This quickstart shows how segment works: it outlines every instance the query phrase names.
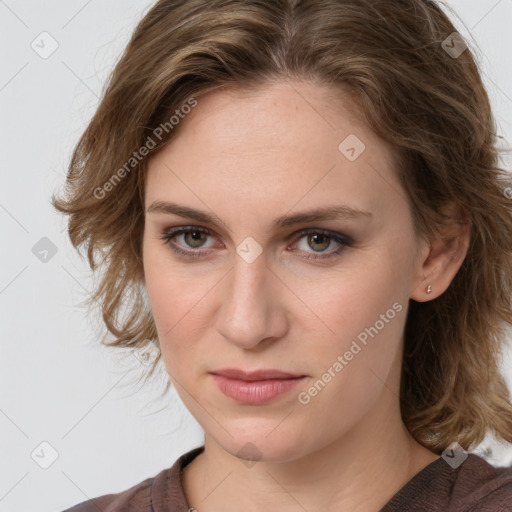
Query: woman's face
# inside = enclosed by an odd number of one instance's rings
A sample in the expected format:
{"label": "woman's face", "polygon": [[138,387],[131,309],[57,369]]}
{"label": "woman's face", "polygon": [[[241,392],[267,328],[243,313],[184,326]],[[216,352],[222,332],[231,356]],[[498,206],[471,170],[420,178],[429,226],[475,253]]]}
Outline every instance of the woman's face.
{"label": "woman's face", "polygon": [[[234,455],[249,450],[263,460],[292,460],[324,448],[353,431],[397,412],[402,338],[409,296],[423,282],[417,268],[420,255],[405,194],[392,169],[391,150],[348,111],[352,104],[332,100],[331,90],[300,82],[280,82],[255,92],[215,91],[200,98],[192,112],[180,122],[178,136],[149,162],[145,196],[146,211],[143,250],[145,280],[166,368],[185,405],[215,443]],[[211,374],[227,368],[250,371],[271,369],[298,375],[301,379],[262,384],[234,383]],[[163,241],[164,233],[188,227],[188,231]],[[157,202],[175,205],[166,212],[161,208],[152,208]],[[221,391],[223,381],[235,395]],[[285,391],[272,396],[276,388]]]}

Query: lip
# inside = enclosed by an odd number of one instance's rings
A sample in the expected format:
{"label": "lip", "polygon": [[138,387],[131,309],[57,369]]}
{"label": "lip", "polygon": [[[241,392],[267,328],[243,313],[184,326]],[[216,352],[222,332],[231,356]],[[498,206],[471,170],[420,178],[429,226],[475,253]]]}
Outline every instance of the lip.
{"label": "lip", "polygon": [[227,368],[209,372],[213,374],[226,377],[233,379],[247,381],[258,381],[276,379],[292,379],[302,377],[305,375],[295,374],[274,369],[264,369],[251,371],[247,371],[236,369]]}
{"label": "lip", "polygon": [[305,375],[296,375],[286,372],[275,370],[262,370],[247,372],[241,370],[229,369],[212,372],[212,376],[215,382],[223,394],[241,404],[254,405],[265,404],[288,392],[304,379]]}

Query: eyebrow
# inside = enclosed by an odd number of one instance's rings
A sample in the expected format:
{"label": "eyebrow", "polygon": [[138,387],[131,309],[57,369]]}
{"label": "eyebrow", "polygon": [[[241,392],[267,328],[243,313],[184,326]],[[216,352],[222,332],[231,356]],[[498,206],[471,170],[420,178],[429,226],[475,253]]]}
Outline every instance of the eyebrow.
{"label": "eyebrow", "polygon": [[[284,215],[275,219],[272,223],[272,228],[282,228],[303,223],[331,220],[350,219],[356,219],[364,217],[373,218],[373,213],[364,210],[360,210],[344,205],[333,205],[335,206],[323,207],[288,215]],[[147,210],[147,213],[157,213],[172,214],[195,220],[199,222],[217,225],[224,224],[216,215],[175,203],[163,201],[154,201]]]}

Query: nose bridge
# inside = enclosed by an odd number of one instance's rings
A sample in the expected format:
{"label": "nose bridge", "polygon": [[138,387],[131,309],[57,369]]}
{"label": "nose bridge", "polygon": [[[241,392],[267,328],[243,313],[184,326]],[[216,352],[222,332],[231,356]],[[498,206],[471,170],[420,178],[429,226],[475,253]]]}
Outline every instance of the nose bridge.
{"label": "nose bridge", "polygon": [[280,294],[276,285],[274,273],[268,268],[266,259],[262,253],[254,260],[250,262],[237,254],[235,258],[233,268],[229,275],[221,306],[217,313],[216,326],[219,333],[230,342],[245,348],[250,348],[256,345],[261,341],[270,337],[277,337],[282,336],[285,323],[283,305],[279,303]]}
{"label": "nose bridge", "polygon": [[269,303],[271,290],[275,290],[274,275],[268,266],[267,259],[264,254],[262,254],[252,262],[248,262],[238,256],[235,260],[234,267],[232,274],[232,283],[234,295],[238,295],[238,300],[246,301],[248,305],[263,310],[262,306]]}

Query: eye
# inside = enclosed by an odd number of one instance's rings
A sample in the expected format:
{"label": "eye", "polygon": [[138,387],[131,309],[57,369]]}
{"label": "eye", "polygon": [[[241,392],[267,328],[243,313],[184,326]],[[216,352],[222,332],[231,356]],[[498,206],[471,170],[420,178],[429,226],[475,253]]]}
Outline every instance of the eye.
{"label": "eye", "polygon": [[[199,251],[196,249],[208,249],[212,247],[212,245],[206,246],[205,242],[208,238],[214,236],[208,229],[191,226],[183,226],[164,232],[160,238],[168,245],[173,252],[189,257],[199,257],[209,251]],[[182,243],[176,243],[175,240],[177,240]]]}
{"label": "eye", "polygon": [[[334,232],[316,229],[308,229],[300,232],[295,235],[299,237],[297,242],[289,249],[293,252],[300,252],[307,259],[326,259],[338,255],[347,247],[352,246],[353,241],[349,236]],[[208,244],[208,239],[214,236],[212,232],[205,228],[190,226],[183,226],[165,231],[160,237],[171,250],[175,253],[188,258],[199,258],[208,254],[215,245],[215,240]],[[333,250],[328,251],[329,247]]]}
{"label": "eye", "polygon": [[[296,245],[299,250],[306,253],[305,258],[310,259],[326,259],[338,255],[343,251],[345,247],[350,247],[353,242],[351,238],[342,234],[324,230],[310,229],[299,233],[300,237]],[[292,248],[292,252],[298,249]],[[333,250],[328,251],[329,247]]]}

